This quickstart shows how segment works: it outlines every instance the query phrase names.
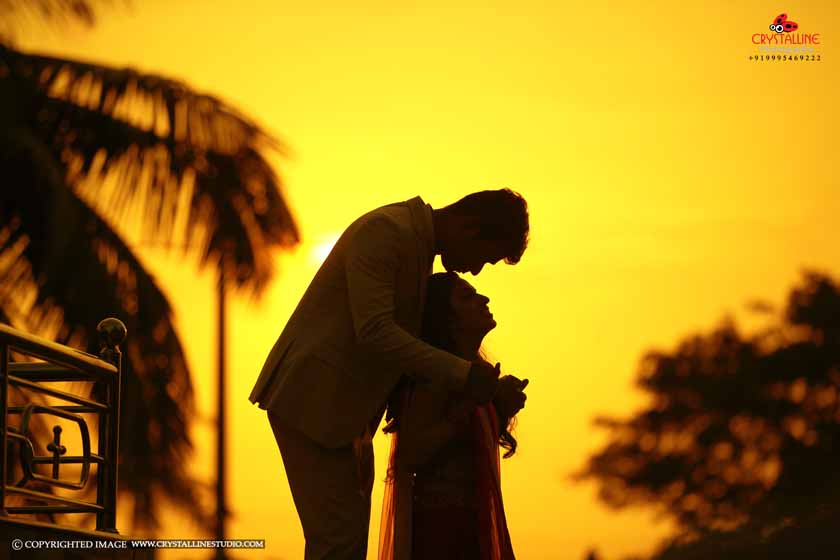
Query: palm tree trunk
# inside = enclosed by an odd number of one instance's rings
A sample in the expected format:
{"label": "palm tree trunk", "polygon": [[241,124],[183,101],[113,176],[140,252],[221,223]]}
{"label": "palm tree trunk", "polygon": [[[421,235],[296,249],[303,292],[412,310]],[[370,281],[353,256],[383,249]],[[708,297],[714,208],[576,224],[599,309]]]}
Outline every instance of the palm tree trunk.
{"label": "palm tree trunk", "polygon": [[[225,334],[226,321],[225,308],[225,264],[224,259],[219,269],[218,296],[218,396],[217,438],[217,481],[216,494],[217,500],[216,523],[216,540],[221,541],[225,539],[226,505],[226,467],[225,463],[226,441],[226,408],[225,359],[226,355]],[[216,560],[223,560],[227,557],[223,548],[216,548]]]}

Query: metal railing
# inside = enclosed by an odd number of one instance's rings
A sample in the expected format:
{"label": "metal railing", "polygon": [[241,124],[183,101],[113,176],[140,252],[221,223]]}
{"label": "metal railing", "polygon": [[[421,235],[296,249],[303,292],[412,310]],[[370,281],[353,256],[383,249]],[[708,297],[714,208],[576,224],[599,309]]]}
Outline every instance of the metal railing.
{"label": "metal railing", "polygon": [[[126,336],[126,328],[119,319],[110,318],[102,321],[97,327],[101,348],[99,357],[0,324],[0,454],[0,515],[50,513],[96,513],[96,530],[116,533],[117,466],[118,462],[121,370],[121,352],[119,348]],[[33,415],[51,416],[77,425],[81,444],[81,454],[68,456],[66,447],[61,442],[62,426],[53,426],[51,441],[44,447],[50,454],[36,455],[32,437],[49,436],[30,429]],[[68,489],[81,492],[87,490],[91,463],[96,465],[96,501],[87,501],[27,487],[32,481],[44,486]],[[25,404],[10,406],[9,387],[18,387],[22,393],[43,395],[68,404],[49,405],[31,400]],[[90,398],[46,386],[51,382],[78,382],[93,382]],[[10,444],[16,444],[22,473],[21,479],[10,485],[8,472]],[[96,414],[98,442],[96,453],[91,450],[90,431],[83,414]],[[8,505],[6,497],[12,494],[51,505]],[[78,478],[61,478],[61,465],[82,465]],[[39,362],[10,362],[10,351],[43,360]],[[50,475],[43,474],[41,465],[51,465]],[[8,422],[14,417],[20,418],[16,426]]]}

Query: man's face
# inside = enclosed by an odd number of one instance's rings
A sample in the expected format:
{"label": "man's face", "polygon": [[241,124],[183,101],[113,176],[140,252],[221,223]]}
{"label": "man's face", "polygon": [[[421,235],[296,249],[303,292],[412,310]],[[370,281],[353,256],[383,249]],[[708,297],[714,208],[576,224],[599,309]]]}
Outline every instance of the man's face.
{"label": "man's face", "polygon": [[464,273],[469,272],[475,275],[479,274],[485,264],[495,264],[506,256],[499,242],[481,239],[464,239],[440,255],[445,269],[450,272]]}

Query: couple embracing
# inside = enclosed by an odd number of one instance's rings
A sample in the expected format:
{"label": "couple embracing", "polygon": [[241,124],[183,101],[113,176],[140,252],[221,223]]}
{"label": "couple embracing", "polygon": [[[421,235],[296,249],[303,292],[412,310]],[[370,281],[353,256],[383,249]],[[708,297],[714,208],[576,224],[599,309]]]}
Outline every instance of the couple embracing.
{"label": "couple embracing", "polygon": [[[509,429],[514,416],[524,406],[527,381],[501,374],[500,364],[491,365],[482,358],[481,341],[496,324],[486,304],[490,301],[455,273],[479,273],[485,264],[518,263],[527,245],[529,227],[526,201],[517,193],[506,189],[473,193],[446,207],[434,209],[419,197],[379,208],[359,218],[346,229],[316,274],[271,351],[249,399],[267,411],[306,540],[305,559],[362,560],[366,557],[372,488],[374,481],[372,439],[384,414],[392,440],[379,540],[380,560],[468,559],[514,560],[502,504],[499,468],[499,446],[510,456],[517,444]],[[438,253],[447,272],[429,276]]]}

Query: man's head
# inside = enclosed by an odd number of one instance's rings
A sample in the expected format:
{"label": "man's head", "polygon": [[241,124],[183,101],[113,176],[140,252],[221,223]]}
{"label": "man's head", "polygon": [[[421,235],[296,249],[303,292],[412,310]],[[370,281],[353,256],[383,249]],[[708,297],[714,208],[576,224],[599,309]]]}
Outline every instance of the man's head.
{"label": "man's head", "polygon": [[508,189],[475,192],[436,212],[439,216],[436,220],[436,244],[446,271],[479,273],[486,263],[494,264],[501,260],[513,265],[519,261],[528,243],[529,222],[526,202],[522,196]]}

